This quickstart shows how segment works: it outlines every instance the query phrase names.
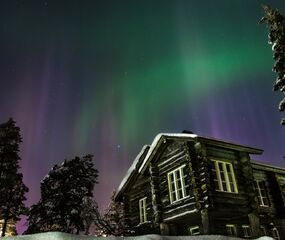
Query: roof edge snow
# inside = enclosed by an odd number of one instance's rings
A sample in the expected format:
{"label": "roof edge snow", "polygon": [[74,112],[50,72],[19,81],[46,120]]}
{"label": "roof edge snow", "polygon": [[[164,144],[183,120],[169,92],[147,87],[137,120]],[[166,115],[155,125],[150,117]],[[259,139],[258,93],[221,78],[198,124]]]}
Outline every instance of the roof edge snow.
{"label": "roof edge snow", "polygon": [[177,133],[159,133],[154,139],[146,156],[144,159],[144,161],[139,169],[139,173],[143,173],[145,170],[151,158],[156,152],[160,145],[163,138],[163,137],[172,138],[170,137],[179,138],[197,139],[198,141],[202,141],[211,142],[211,144],[222,147],[227,147],[233,149],[239,149],[246,152],[253,154],[262,154],[263,150],[256,148],[251,147],[244,145],[234,143],[217,139],[213,138],[200,136],[195,134]]}
{"label": "roof edge snow", "polygon": [[139,169],[139,173],[144,172],[144,171],[151,156],[154,155],[154,154],[160,145],[160,142],[163,137],[172,137],[187,138],[191,138],[193,139],[198,137],[199,136],[195,134],[177,133],[159,133],[154,139],[146,156],[144,159],[144,161]]}
{"label": "roof edge snow", "polygon": [[158,133],[154,139],[151,145],[145,145],[140,152],[136,157],[131,166],[124,177],[117,190],[115,197],[115,199],[119,198],[122,192],[126,188],[128,184],[134,176],[136,172],[140,174],[144,172],[152,158],[154,156],[161,145],[167,138],[172,139],[170,138],[191,139],[196,141],[200,141],[208,143],[208,144],[223,147],[227,147],[231,149],[236,149],[247,152],[253,154],[262,154],[263,150],[256,148],[221,140],[213,138],[205,137],[194,134],[186,133]]}
{"label": "roof edge snow", "polygon": [[116,192],[115,199],[117,199],[122,191],[123,191],[132,177],[133,175],[136,171],[139,166],[138,166],[141,161],[141,158],[145,152],[149,150],[149,145],[144,145],[140,152],[136,157],[132,164],[125,175],[118,188]]}

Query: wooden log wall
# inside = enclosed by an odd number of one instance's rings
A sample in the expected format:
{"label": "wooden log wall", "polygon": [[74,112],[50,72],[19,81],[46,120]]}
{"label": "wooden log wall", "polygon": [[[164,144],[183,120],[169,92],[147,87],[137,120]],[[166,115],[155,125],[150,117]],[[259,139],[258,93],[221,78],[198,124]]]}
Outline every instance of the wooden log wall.
{"label": "wooden log wall", "polygon": [[130,219],[131,215],[130,214],[130,208],[129,199],[127,195],[125,194],[123,197],[123,207],[124,225],[131,230],[132,230],[131,227],[132,225]]}
{"label": "wooden log wall", "polygon": [[140,224],[139,202],[139,200],[145,197],[147,197],[146,202],[146,207],[147,221],[153,221],[153,215],[152,200],[152,196],[150,182],[150,177],[147,173],[146,175],[139,176],[135,183],[131,188],[128,193],[129,205],[129,219],[131,227],[134,227]]}
{"label": "wooden log wall", "polygon": [[283,206],[285,207],[285,174],[276,174],[276,179],[278,183],[279,186],[279,190],[281,194],[283,202]]}
{"label": "wooden log wall", "polygon": [[160,184],[159,174],[156,165],[152,163],[150,163],[149,170],[150,176],[150,180],[151,190],[152,200],[151,198],[153,211],[154,217],[153,215],[154,223],[155,225],[159,225],[161,221],[162,208],[160,198],[160,193],[159,182]]}
{"label": "wooden log wall", "polygon": [[[162,211],[162,217],[163,221],[174,220],[175,216],[194,210],[196,207],[196,203],[193,192],[193,186],[194,182],[192,178],[193,176],[191,165],[190,157],[186,146],[184,141],[172,141],[168,140],[168,145],[157,161],[157,165],[159,174],[160,184],[160,191]],[[170,204],[169,190],[168,183],[168,173],[173,170],[184,164],[187,166],[184,169],[186,194],[188,197],[179,201]]]}
{"label": "wooden log wall", "polygon": [[211,230],[211,234],[224,235],[228,235],[226,228],[226,223],[228,224],[232,224],[236,225],[237,235],[237,236],[242,237],[244,236],[244,231],[243,233],[242,225],[247,224],[247,217],[248,219],[247,215],[246,217],[239,219],[232,220],[232,223],[228,223],[228,220],[226,219],[218,219],[211,223],[211,227],[213,223],[214,228]]}
{"label": "wooden log wall", "polygon": [[[249,190],[247,184],[245,188],[246,181],[244,175],[244,169],[242,169],[248,165],[246,164],[240,164],[240,159],[239,152],[232,150],[211,146],[206,146],[207,156],[209,160],[208,170],[210,174],[211,182],[211,189],[209,193],[210,197],[212,200],[211,216],[215,219],[228,218],[229,220],[232,218],[237,219],[235,218],[246,216],[251,212],[250,201],[248,197],[248,191],[253,191],[253,185]],[[222,192],[216,191],[213,179],[217,178],[214,169],[214,162],[211,160],[224,160],[232,163],[238,189],[238,193],[234,193]]]}
{"label": "wooden log wall", "polygon": [[247,195],[248,199],[251,209],[250,211],[255,214],[257,214],[258,204],[259,206],[256,196],[256,192],[254,186],[254,179],[253,172],[250,160],[249,154],[244,152],[239,152],[239,162],[241,170],[241,175],[243,179],[243,181],[241,182],[243,185],[244,190]]}
{"label": "wooden log wall", "polygon": [[198,201],[202,207],[199,208],[204,209],[208,208],[211,204],[211,200],[209,197],[209,191],[211,188],[211,182],[210,173],[209,168],[210,170],[210,165],[209,161],[207,157],[207,151],[206,147],[203,143],[197,142],[196,142],[193,147],[190,144],[189,148],[190,152],[195,152],[195,156],[193,157],[192,158],[192,162],[195,170],[196,176],[196,185],[198,193]]}
{"label": "wooden log wall", "polygon": [[197,194],[196,198],[197,204],[197,209],[199,209],[201,214],[201,220],[202,228],[201,232],[204,234],[209,234],[211,229],[210,228],[210,220],[209,215],[208,208],[213,205],[212,200],[209,195],[209,191],[211,188],[210,176],[209,167],[209,161],[206,154],[206,148],[204,144],[200,142],[196,141],[193,145],[189,145],[189,151],[195,153],[192,159],[193,166],[196,179],[196,190]]}
{"label": "wooden log wall", "polygon": [[282,194],[280,186],[276,177],[276,174],[273,172],[268,172],[267,175],[268,180],[270,187],[270,191],[272,195],[273,203],[276,213],[276,217],[280,218],[284,218],[285,216],[285,209]]}
{"label": "wooden log wall", "polygon": [[[258,204],[258,213],[260,214],[264,214],[268,216],[270,218],[274,217],[276,214],[276,208],[274,203],[274,199],[271,188],[271,183],[268,178],[268,173],[265,171],[257,169],[253,169],[253,173],[254,179],[265,182],[266,190],[269,200],[270,205],[269,207],[265,207],[261,206]],[[256,193],[257,195],[257,192]]]}

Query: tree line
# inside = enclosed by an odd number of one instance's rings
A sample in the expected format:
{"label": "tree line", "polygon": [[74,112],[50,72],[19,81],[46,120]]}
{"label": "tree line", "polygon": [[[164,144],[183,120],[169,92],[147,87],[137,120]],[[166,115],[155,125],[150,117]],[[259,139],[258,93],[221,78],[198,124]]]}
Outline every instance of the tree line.
{"label": "tree line", "polygon": [[[22,141],[19,128],[13,119],[9,119],[7,122],[0,124],[0,217],[3,221],[1,237],[5,236],[9,220],[15,222],[19,221],[21,215],[28,215],[28,227],[25,233],[30,234],[49,231],[59,231],[77,234],[82,233],[89,234],[90,225],[94,224],[103,233],[109,235],[124,235],[132,233],[124,222],[123,216],[124,206],[114,201],[114,193],[109,206],[103,215],[99,210],[98,205],[94,199],[93,192],[95,186],[98,182],[98,171],[95,167],[93,161],[93,155],[88,155],[67,160],[60,165],[55,165],[41,182],[41,197],[39,202],[28,208],[24,204],[28,190],[27,186],[23,182],[23,176],[20,172],[19,158],[19,146]],[[266,24],[269,30],[268,41],[272,46],[274,65],[273,70],[277,75],[276,79],[273,86],[273,90],[285,94],[285,18],[279,11],[268,6],[263,6],[265,15],[260,22]],[[279,111],[285,111],[285,97],[279,103]],[[285,118],[283,118],[280,123],[285,126]]]}
{"label": "tree line", "polygon": [[66,160],[60,165],[55,165],[44,178],[41,182],[40,188],[41,192],[41,198],[37,203],[28,208],[24,204],[28,190],[27,186],[23,182],[23,176],[20,172],[19,158],[19,147],[22,140],[20,133],[20,129],[12,118],[0,125],[0,219],[4,220],[1,236],[5,236],[9,220],[15,222],[20,220],[20,215],[28,215],[27,229],[23,234],[30,234],[51,231],[58,231],[76,234],[89,234],[90,225],[94,224],[99,232],[108,235],[121,235],[129,233],[128,227],[124,224],[123,217],[123,205],[114,201],[114,193],[109,206],[105,213],[101,213],[95,200],[93,194],[94,187],[98,182],[98,171],[95,167],[93,161],[93,156],[89,154],[85,156]]}

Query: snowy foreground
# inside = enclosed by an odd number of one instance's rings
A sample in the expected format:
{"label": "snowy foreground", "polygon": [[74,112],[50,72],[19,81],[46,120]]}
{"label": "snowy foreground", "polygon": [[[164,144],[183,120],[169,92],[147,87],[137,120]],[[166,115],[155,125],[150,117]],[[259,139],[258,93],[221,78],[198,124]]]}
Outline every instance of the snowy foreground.
{"label": "snowy foreground", "polygon": [[[29,235],[24,235],[12,237],[7,237],[4,239],[9,240],[96,240],[109,240],[107,239],[114,240],[120,240],[124,239],[131,240],[182,240],[237,240],[242,238],[236,238],[217,235],[207,236],[208,235],[192,236],[168,236],[152,235],[148,235],[133,237],[113,237],[115,236],[105,237],[83,236],[69,234],[58,232],[49,232],[45,233]],[[274,240],[273,238],[269,237],[261,237],[257,239],[260,240]]]}

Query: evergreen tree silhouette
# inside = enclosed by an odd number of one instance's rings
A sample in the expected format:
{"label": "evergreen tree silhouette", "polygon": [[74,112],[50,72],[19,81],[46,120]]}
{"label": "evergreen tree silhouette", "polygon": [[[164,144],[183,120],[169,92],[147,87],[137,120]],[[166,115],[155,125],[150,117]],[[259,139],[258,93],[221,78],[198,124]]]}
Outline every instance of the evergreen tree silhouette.
{"label": "evergreen tree silhouette", "polygon": [[15,122],[11,117],[7,122],[0,125],[0,217],[4,220],[1,237],[5,236],[7,225],[9,220],[15,221],[19,221],[19,216],[27,213],[27,209],[24,204],[24,202],[26,199],[25,195],[28,191],[28,189],[23,182],[23,177],[21,173],[18,172],[20,168],[19,163],[20,158],[18,154],[19,152],[19,145],[22,141],[20,133],[20,128],[16,126]]}

